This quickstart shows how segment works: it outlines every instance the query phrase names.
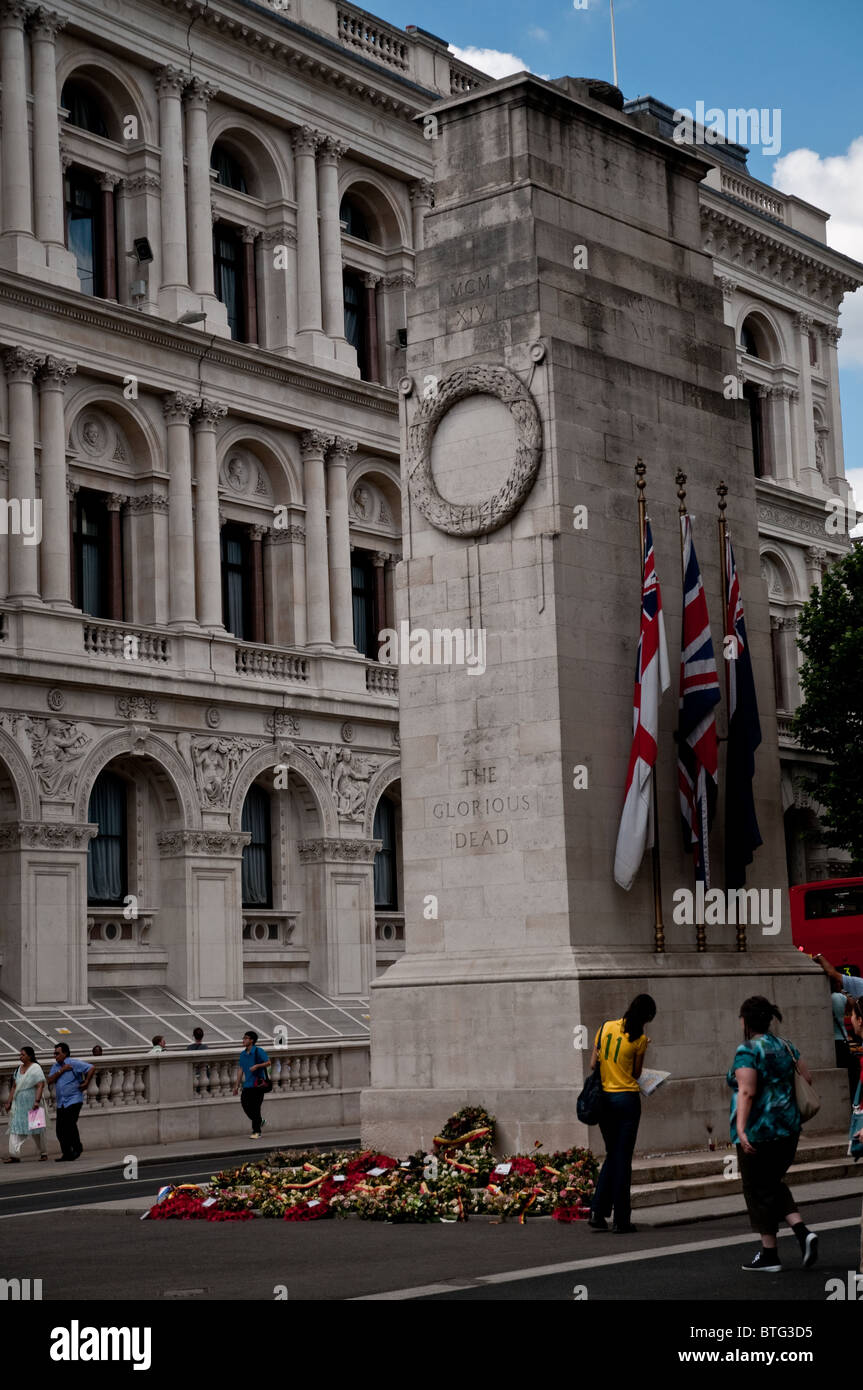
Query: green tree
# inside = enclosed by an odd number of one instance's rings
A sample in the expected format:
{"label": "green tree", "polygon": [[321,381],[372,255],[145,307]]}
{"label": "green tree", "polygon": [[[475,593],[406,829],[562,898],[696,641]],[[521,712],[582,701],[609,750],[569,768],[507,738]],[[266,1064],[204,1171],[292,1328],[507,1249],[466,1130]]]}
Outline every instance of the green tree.
{"label": "green tree", "polygon": [[850,852],[857,872],[863,867],[863,542],[856,541],[849,552],[832,565],[800,614],[799,644],[805,659],[799,676],[804,700],[794,717],[794,729],[804,750],[825,755],[830,765],[819,767],[809,786],[822,809],[821,828],[825,843]]}

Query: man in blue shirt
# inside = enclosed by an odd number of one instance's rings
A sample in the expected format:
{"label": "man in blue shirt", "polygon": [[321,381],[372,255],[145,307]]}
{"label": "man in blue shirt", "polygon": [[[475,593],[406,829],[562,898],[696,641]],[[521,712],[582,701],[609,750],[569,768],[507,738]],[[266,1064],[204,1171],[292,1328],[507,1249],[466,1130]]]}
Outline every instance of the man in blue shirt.
{"label": "man in blue shirt", "polygon": [[56,1107],[56,1134],[62,1153],[55,1161],[75,1161],[83,1151],[77,1124],[83,1102],[83,1095],[96,1069],[81,1060],[71,1058],[69,1046],[62,1042],[54,1047],[55,1064],[48,1076],[48,1084],[55,1087]]}
{"label": "man in blue shirt", "polygon": [[244,1050],[239,1056],[234,1096],[240,1091],[241,1104],[252,1125],[251,1138],[259,1138],[265,1122],[261,1117],[261,1108],[264,1095],[271,1089],[268,1072],[269,1058],[265,1051],[257,1045],[258,1033],[250,1029],[243,1035]]}

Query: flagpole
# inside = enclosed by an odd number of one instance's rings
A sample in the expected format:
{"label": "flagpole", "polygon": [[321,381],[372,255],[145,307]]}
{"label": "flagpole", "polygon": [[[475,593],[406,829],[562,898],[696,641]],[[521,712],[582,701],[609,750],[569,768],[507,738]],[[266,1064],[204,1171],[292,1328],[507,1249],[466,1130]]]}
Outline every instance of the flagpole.
{"label": "flagpole", "polygon": [[610,0],[611,37],[612,41],[613,73],[613,78],[614,86],[618,87],[618,76],[616,46],[614,11],[614,0]]}
{"label": "flagpole", "polygon": [[[719,510],[718,526],[720,553],[720,573],[722,577],[723,617],[724,634],[728,635],[728,602],[729,598],[727,560],[727,539],[728,533],[726,515],[726,497],[729,489],[722,479],[716,490],[719,498],[718,506]],[[736,948],[739,953],[747,951],[746,926],[738,920],[736,927]],[[727,717],[730,722],[730,712],[728,708],[728,669],[726,669],[726,695]],[[728,795],[727,763],[726,765],[725,795]],[[727,732],[730,736],[730,726]]]}
{"label": "flagpole", "polygon": [[[652,865],[654,908],[654,949],[657,954],[665,952],[664,926],[662,911],[659,821],[656,766],[651,770],[653,828]],[[646,501],[645,497],[646,477],[646,466],[640,456],[635,466],[636,477],[642,581],[642,592],[644,580],[644,556],[646,525]]]}
{"label": "flagpole", "polygon": [[[682,591],[684,608],[681,621],[685,623],[686,581],[684,545],[682,519],[687,515],[686,494],[687,475],[678,468],[675,479],[677,486],[679,525],[678,524],[680,546]],[[696,922],[696,951],[705,952],[707,948],[705,924]],[[697,869],[693,863],[693,872],[697,886]]]}

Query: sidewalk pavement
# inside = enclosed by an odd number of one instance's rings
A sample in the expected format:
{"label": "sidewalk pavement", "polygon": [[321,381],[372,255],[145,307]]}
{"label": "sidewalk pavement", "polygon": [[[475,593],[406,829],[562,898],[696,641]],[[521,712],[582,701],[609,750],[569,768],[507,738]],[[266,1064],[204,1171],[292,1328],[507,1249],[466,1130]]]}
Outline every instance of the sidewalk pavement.
{"label": "sidewalk pavement", "polygon": [[49,1140],[49,1162],[42,1164],[29,1144],[26,1148],[19,1164],[4,1165],[0,1171],[0,1182],[66,1180],[83,1174],[122,1169],[133,1155],[141,1168],[189,1160],[196,1164],[213,1158],[213,1171],[229,1166],[233,1155],[238,1160],[258,1148],[262,1154],[281,1148],[302,1149],[325,1145],[348,1149],[359,1148],[359,1137],[355,1129],[334,1127],[326,1130],[308,1130],[272,1131],[267,1126],[260,1141],[250,1139],[248,1133],[200,1140],[182,1140],[169,1144],[136,1145],[132,1143],[122,1148],[87,1151],[72,1164],[57,1164],[52,1160],[59,1155],[50,1135]]}

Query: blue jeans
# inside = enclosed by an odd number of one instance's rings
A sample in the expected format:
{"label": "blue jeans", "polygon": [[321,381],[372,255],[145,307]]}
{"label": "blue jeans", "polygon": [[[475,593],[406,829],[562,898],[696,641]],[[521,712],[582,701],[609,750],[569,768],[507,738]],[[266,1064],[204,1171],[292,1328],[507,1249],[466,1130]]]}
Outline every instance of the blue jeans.
{"label": "blue jeans", "polygon": [[603,1092],[599,1124],[606,1149],[606,1157],[599,1175],[590,1213],[596,1217],[609,1218],[613,1212],[615,1225],[627,1226],[631,1219],[631,1201],[630,1194],[632,1162],[640,1119],[641,1107],[641,1092]]}

